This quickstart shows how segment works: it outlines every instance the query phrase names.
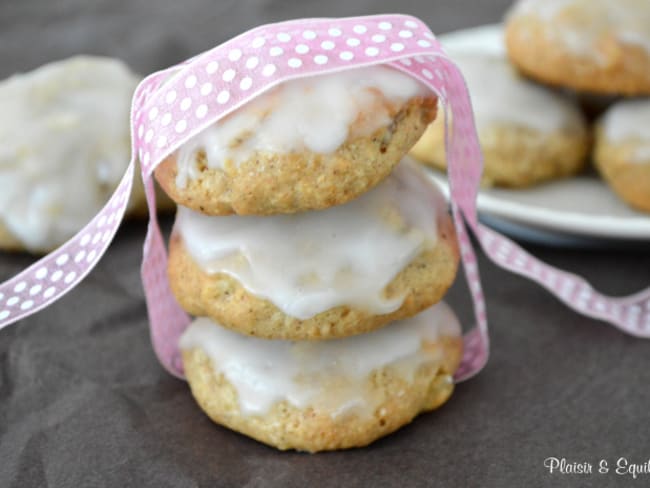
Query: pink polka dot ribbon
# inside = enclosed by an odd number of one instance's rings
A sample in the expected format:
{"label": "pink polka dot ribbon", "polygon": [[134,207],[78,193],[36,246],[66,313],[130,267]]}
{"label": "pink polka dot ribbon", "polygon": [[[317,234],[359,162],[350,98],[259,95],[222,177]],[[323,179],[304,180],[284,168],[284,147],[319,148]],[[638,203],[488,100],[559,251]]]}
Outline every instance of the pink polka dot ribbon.
{"label": "pink polka dot ribbon", "polygon": [[[539,283],[577,312],[611,323],[626,333],[650,338],[650,289],[630,297],[614,298],[600,294],[581,278],[542,263],[508,239],[478,223],[475,203],[482,166],[482,159],[466,85],[459,70],[446,55],[426,25],[416,18],[401,14],[337,19],[305,19],[269,25],[256,28],[174,67],[152,74],[140,83],[134,96],[131,116],[133,159],[139,157],[151,216],[144,248],[142,273],[154,349],[161,363],[173,375],[184,377],[177,340],[191,320],[173,298],[166,275],[167,254],[156,216],[152,171],[165,157],[202,130],[279,83],[297,78],[378,64],[387,64],[412,76],[436,93],[448,113],[452,126],[446,133],[452,211],[465,272],[473,301],[476,326],[466,333],[464,356],[455,380],[462,381],[478,373],[487,362],[489,351],[486,311],[476,258],[467,233],[468,228],[474,233],[485,253],[498,265]],[[50,304],[72,288],[92,269],[108,246],[123,215],[132,183],[133,161],[112,198],[97,216],[72,239],[56,251],[0,286],[0,329]]]}

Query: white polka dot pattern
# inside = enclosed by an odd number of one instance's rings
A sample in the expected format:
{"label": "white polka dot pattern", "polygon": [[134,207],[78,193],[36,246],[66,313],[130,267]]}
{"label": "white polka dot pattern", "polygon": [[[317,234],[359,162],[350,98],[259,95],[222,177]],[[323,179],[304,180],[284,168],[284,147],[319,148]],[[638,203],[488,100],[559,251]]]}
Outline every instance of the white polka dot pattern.
{"label": "white polka dot pattern", "polygon": [[[190,321],[189,316],[179,307],[172,294],[167,278],[167,257],[162,235],[154,212],[149,222],[149,227],[145,244],[145,250],[143,258],[142,277],[148,309],[153,347],[160,362],[171,374],[183,378],[183,368],[179,350],[177,346],[178,338]],[[145,190],[150,209],[155,207],[155,193],[153,181],[150,177],[145,183]]]}
{"label": "white polka dot pattern", "polygon": [[[0,285],[0,329],[44,308],[58,299],[79,283],[94,266],[107,248],[122,219],[131,189],[133,174],[133,162],[131,162],[117,190],[98,215],[74,237],[58,249],[16,276]],[[93,259],[79,259],[78,256],[85,256],[88,252],[92,253]],[[101,239],[105,232],[107,239]]]}
{"label": "white polka dot pattern", "polygon": [[[583,279],[542,263],[502,236],[480,225],[477,220],[475,202],[482,164],[468,93],[460,72],[441,50],[433,35],[421,21],[410,16],[387,15],[354,18],[297,20],[257,28],[174,67],[150,75],[141,82],[134,96],[131,122],[134,153],[140,159],[151,218],[145,245],[142,272],[154,349],[162,365],[173,375],[183,376],[177,341],[190,319],[175,302],[166,277],[166,251],[155,213],[155,196],[150,173],[166,156],[203,129],[276,84],[293,78],[382,63],[409,74],[433,90],[453,116],[448,145],[449,169],[453,215],[466,276],[474,303],[477,326],[466,334],[464,356],[455,380],[461,381],[478,373],[487,362],[489,346],[486,311],[476,258],[466,231],[466,223],[471,228],[487,255],[500,266],[539,282],[568,305],[583,314],[610,322],[625,332],[642,337],[650,337],[650,290],[631,297],[615,299],[598,293]],[[59,249],[0,286],[0,329],[48,305],[72,288],[89,272],[106,249],[122,218],[131,186],[133,161],[120,185],[105,207],[80,233]]]}
{"label": "white polka dot pattern", "polygon": [[650,289],[629,297],[616,298],[607,296],[597,291],[581,277],[550,266],[536,259],[516,244],[490,229],[479,225],[477,235],[484,251],[496,264],[503,268],[536,281],[568,306],[587,316],[608,322],[625,332],[634,336],[646,338],[650,337]]}

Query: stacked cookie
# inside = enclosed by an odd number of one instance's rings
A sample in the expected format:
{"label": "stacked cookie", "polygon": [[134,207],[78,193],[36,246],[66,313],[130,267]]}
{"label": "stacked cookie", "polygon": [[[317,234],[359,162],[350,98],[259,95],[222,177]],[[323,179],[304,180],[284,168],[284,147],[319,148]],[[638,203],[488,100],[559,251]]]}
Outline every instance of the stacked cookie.
{"label": "stacked cookie", "polygon": [[594,154],[594,161],[602,176],[620,197],[630,205],[638,209],[650,212],[650,98],[620,101],[609,108],[597,123],[596,132],[596,144]]}
{"label": "stacked cookie", "polygon": [[[485,43],[452,42],[450,52],[464,73],[469,87],[485,161],[485,184],[512,187],[523,187],[575,174],[585,167],[591,146],[588,128],[579,108],[579,100],[589,115],[608,107],[608,112],[596,122],[594,160],[601,174],[623,200],[639,209],[650,211],[650,134],[647,128],[650,117],[649,102],[645,99],[632,99],[616,103],[617,97],[644,96],[650,95],[650,4],[644,0],[519,0],[505,16],[505,48],[485,49]],[[435,122],[412,152],[415,157],[434,166],[445,168],[442,125]]]}
{"label": "stacked cookie", "polygon": [[441,299],[456,276],[458,253],[452,224],[443,198],[416,166],[400,161],[435,116],[437,101],[426,88],[403,73],[381,65],[290,81],[279,85],[198,134],[156,168],[156,180],[180,206],[170,243],[168,272],[171,287],[181,306],[197,318],[180,340],[187,380],[199,405],[214,421],[278,448],[317,451],[362,446],[412,420],[418,413],[442,405],[452,391],[452,376],[460,361],[461,343],[459,323]]}
{"label": "stacked cookie", "polygon": [[570,88],[580,92],[597,93],[609,95],[647,95],[650,91],[650,6],[646,0],[518,0],[506,17],[506,42],[510,59],[521,71],[532,78],[551,85]]}

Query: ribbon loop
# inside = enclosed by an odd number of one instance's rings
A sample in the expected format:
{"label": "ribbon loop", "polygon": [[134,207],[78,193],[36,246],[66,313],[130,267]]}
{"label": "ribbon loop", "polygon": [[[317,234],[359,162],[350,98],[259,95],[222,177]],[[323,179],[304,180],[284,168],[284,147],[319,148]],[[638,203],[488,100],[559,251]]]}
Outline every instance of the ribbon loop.
{"label": "ribbon loop", "polygon": [[190,320],[174,299],[166,275],[167,253],[157,219],[152,172],[161,161],[196,134],[277,84],[299,77],[330,73],[377,64],[387,64],[412,76],[436,93],[447,112],[446,142],[451,206],[465,272],[474,305],[476,327],[466,333],[464,356],[455,378],[458,382],[477,374],[487,362],[489,351],[486,310],[476,258],[465,225],[473,231],[486,254],[498,265],[539,283],[579,313],[610,322],[624,332],[640,337],[650,337],[650,289],[627,298],[612,298],[598,293],[583,279],[545,264],[531,256],[510,240],[478,223],[476,201],[482,166],[482,159],[467,88],[459,70],[447,56],[425,24],[413,17],[401,15],[380,15],[354,18],[298,20],[258,27],[178,65],[149,75],[139,85],[134,95],[131,113],[132,160],[118,188],[100,213],[73,238],[56,251],[0,286],[0,329],[45,307],[72,289],[95,265],[110,243],[123,216],[131,188],[134,163],[139,156],[150,214],[141,272],[148,309],[153,346],[160,361],[171,374],[184,377],[177,342]]}

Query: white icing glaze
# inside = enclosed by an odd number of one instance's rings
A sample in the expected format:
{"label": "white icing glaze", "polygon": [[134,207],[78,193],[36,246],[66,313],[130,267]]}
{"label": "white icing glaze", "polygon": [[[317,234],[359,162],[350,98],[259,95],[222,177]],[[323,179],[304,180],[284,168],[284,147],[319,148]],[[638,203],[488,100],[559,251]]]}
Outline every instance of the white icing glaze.
{"label": "white icing glaze", "polygon": [[333,153],[350,135],[357,136],[367,135],[391,123],[389,105],[400,104],[411,97],[427,94],[427,89],[413,78],[391,68],[383,66],[373,66],[332,74],[303,78],[284,83],[257,98],[224,119],[210,126],[186,143],[178,152],[176,186],[184,188],[189,178],[196,178],[200,172],[196,162],[196,152],[205,150],[208,168],[221,168],[247,160],[256,150],[282,154],[305,150],[317,153]]}
{"label": "white icing glaze", "polygon": [[375,188],[349,203],[323,210],[288,215],[211,217],[179,207],[175,229],[181,236],[189,253],[204,271],[211,273],[223,272],[233,276],[250,292],[259,297],[268,299],[287,315],[303,319],[340,305],[352,305],[365,308],[376,314],[390,313],[401,306],[403,296],[388,301],[383,295],[384,288],[405,266],[425,248],[432,247],[437,239],[436,213],[445,210],[446,204],[435,186],[421,170],[410,163],[402,162],[388,178]]}
{"label": "white icing glaze", "polygon": [[643,162],[650,162],[650,99],[637,99],[620,101],[614,105],[605,113],[600,122],[607,139],[616,143],[621,143],[628,142],[636,146],[633,153],[634,161]]}
{"label": "white icing glaze", "polygon": [[552,24],[553,32],[561,38],[569,49],[582,54],[599,56],[598,50],[594,50],[594,43],[601,35],[613,35],[621,42],[635,45],[650,51],[650,3],[646,0],[520,0],[509,12],[508,17],[520,15],[535,15]]}
{"label": "white icing glaze", "polygon": [[567,129],[583,130],[584,122],[579,109],[564,96],[536,85],[519,76],[503,56],[474,52],[461,48],[458,52],[454,49],[447,49],[461,70],[468,85],[476,123],[479,131],[493,124],[513,124],[546,133],[551,133]]}
{"label": "white icing glaze", "polygon": [[366,334],[340,339],[324,341],[298,341],[268,340],[242,335],[222,327],[206,318],[196,319],[180,338],[180,348],[185,349],[201,348],[211,360],[215,371],[224,375],[237,391],[240,408],[243,414],[254,415],[264,414],[277,402],[285,401],[300,409],[312,407],[335,416],[357,409],[372,413],[372,394],[366,391],[366,380],[373,370],[393,366],[408,380],[412,380],[414,374],[425,361],[437,361],[441,357],[422,351],[422,341],[435,342],[440,336],[455,337],[460,336],[460,326],[455,314],[443,301],[433,307],[415,316]]}
{"label": "white icing glaze", "polygon": [[14,75],[0,83],[0,141],[0,222],[30,250],[39,251],[55,247],[69,238],[97,213],[123,175],[130,158],[129,116],[131,96],[138,80],[121,61],[94,57],[77,57],[49,64],[29,73]]}

